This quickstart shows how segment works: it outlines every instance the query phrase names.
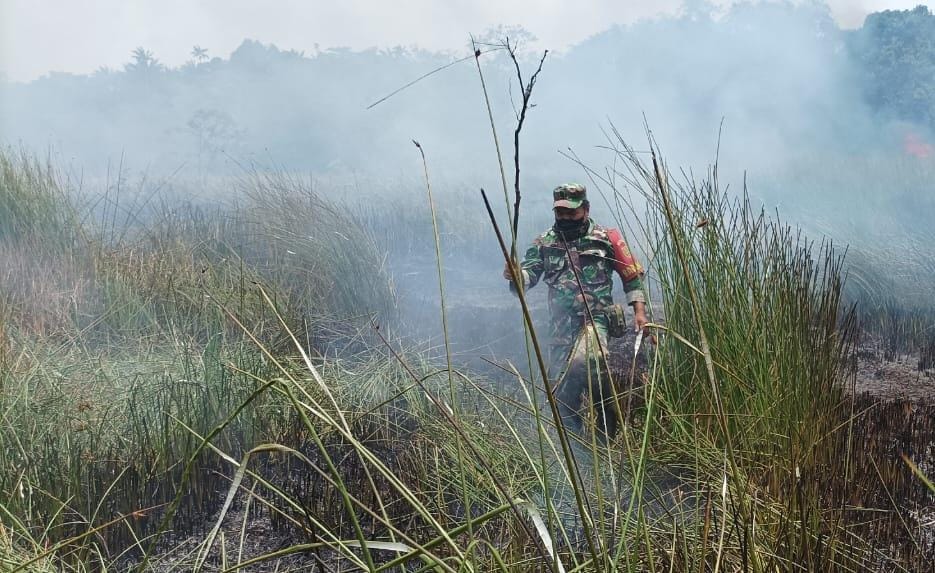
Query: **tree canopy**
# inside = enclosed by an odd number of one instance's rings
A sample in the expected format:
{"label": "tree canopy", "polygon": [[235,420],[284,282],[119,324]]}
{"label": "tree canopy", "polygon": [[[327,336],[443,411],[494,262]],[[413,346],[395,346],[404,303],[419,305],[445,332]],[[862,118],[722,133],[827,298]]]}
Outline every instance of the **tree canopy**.
{"label": "tree canopy", "polygon": [[[862,152],[873,144],[899,148],[900,133],[880,137],[888,124],[908,123],[919,150],[931,145],[935,131],[935,17],[928,8],[872,14],[858,31],[841,31],[826,7],[811,3],[760,3],[735,6],[717,17],[699,8],[676,17],[654,19],[606,30],[562,52],[550,55],[532,101],[523,152],[529,174],[569,170],[556,164],[556,150],[596,148],[610,119],[625,132],[641,134],[644,115],[668,150],[685,162],[710,160],[721,120],[726,119],[725,156],[748,168],[760,160],[774,165],[790,154],[829,149]],[[367,106],[415,79],[464,57],[469,51],[441,53],[409,48],[354,50],[337,48],[306,54],[247,39],[227,58],[209,55],[208,47],[195,45],[186,64],[169,68],[144,46],[133,50],[122,70],[102,69],[90,75],[52,74],[26,84],[0,81],[0,139],[37,148],[55,147],[86,165],[105,165],[121,155],[170,171],[198,156],[199,170],[223,170],[229,158],[269,160],[292,169],[397,172],[412,158],[408,143],[413,137],[423,143],[433,161],[451,175],[491,165],[489,124],[472,58],[418,82],[371,110]],[[512,126],[519,93],[511,61],[495,50],[481,57],[497,122]],[[500,29],[476,37],[530,38],[522,29]]]}
{"label": "tree canopy", "polygon": [[873,108],[897,118],[926,125],[935,130],[935,15],[926,7],[921,5],[912,10],[902,11],[890,10],[869,15],[862,28],[850,33],[847,44],[851,55],[857,64],[862,81],[864,95]]}

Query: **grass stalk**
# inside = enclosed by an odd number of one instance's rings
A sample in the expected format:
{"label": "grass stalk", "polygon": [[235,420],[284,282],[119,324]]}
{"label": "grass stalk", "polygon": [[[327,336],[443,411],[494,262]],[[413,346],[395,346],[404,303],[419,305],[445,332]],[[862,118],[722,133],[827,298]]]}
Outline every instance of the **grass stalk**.
{"label": "grass stalk", "polygon": [[[579,471],[570,447],[568,435],[563,423],[548,375],[548,370],[545,364],[524,292],[517,288],[517,296],[520,302],[528,333],[531,340],[542,378],[553,419],[562,449],[562,457],[572,483],[577,506],[581,516],[585,534],[593,562],[599,562],[597,548],[591,532],[592,527],[590,514],[587,510],[583,492],[578,484],[582,483]],[[519,285],[524,280],[518,274],[515,265],[510,264],[510,255],[507,250],[486,194],[482,189],[481,194],[503,256],[510,270],[511,278],[515,284]],[[555,562],[552,566],[557,567]]]}
{"label": "grass stalk", "polygon": [[[449,399],[456,419],[460,414],[460,396],[456,389],[453,373],[453,369],[445,293],[445,286],[441,242],[436,213],[436,209],[431,187],[424,150],[418,142],[413,140],[421,156],[428,201],[431,215],[439,296],[449,393]],[[457,445],[457,461],[469,534],[473,541],[474,535],[472,520],[472,501],[464,467],[465,462],[462,447],[459,441]]]}

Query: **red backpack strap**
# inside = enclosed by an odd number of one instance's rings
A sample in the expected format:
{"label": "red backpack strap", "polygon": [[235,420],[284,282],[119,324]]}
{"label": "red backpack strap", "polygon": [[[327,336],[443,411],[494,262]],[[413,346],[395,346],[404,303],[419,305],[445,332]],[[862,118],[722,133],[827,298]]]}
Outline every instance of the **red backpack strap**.
{"label": "red backpack strap", "polygon": [[615,228],[607,229],[607,236],[612,245],[613,251],[613,263],[614,269],[618,272],[625,283],[641,276],[644,272],[642,267],[632,254],[623,237],[620,231]]}

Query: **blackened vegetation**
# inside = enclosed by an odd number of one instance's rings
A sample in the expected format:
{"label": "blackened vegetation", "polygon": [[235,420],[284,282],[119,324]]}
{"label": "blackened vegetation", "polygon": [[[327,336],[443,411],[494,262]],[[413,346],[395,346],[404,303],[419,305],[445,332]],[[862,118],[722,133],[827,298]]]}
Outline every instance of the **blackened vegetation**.
{"label": "blackened vegetation", "polygon": [[609,341],[610,351],[608,359],[611,378],[616,386],[620,402],[618,412],[625,418],[630,420],[634,412],[639,410],[644,404],[643,386],[646,382],[650,367],[646,350],[652,345],[651,339],[647,334],[641,342],[641,348],[639,353],[634,352],[637,339],[637,334],[632,328],[628,328],[626,335]]}
{"label": "blackened vegetation", "polygon": [[902,399],[890,399],[864,394],[856,398],[854,405],[855,414],[850,447],[842,442],[841,449],[850,453],[850,466],[846,478],[839,485],[846,485],[846,494],[840,495],[839,500],[848,510],[848,518],[859,525],[854,529],[872,543],[881,553],[880,565],[883,570],[896,569],[889,559],[918,571],[929,570],[935,560],[935,494],[913,473],[901,456],[906,456],[930,476],[935,472],[935,401],[921,402]]}
{"label": "blackened vegetation", "polygon": [[[391,472],[418,493],[428,484],[437,493],[420,497],[433,518],[460,540],[457,528],[463,525],[467,512],[451,462],[435,433],[439,428],[412,414],[414,405],[400,397],[378,410],[353,416],[352,433],[359,438],[357,446],[332,433],[321,436],[322,449],[298,420],[283,431],[301,444],[296,446],[297,454],[267,453],[256,457],[251,463],[253,478],[245,482],[225,525],[230,537],[237,536],[242,520],[263,524],[263,529],[252,532],[253,546],[244,557],[249,558],[306,544],[308,548],[261,562],[259,570],[286,567],[326,571],[334,567],[353,566],[348,558],[327,547],[314,545],[341,539],[355,539],[355,526],[347,512],[338,486],[348,489],[354,500],[355,518],[368,539],[383,540],[394,538],[413,546],[418,542],[444,557],[451,550],[438,543],[438,531],[388,479],[358,454],[360,445],[376,456]],[[536,558],[538,540],[528,537],[528,529],[508,513],[479,523],[474,533],[494,541],[517,543],[529,550],[516,559]],[[189,535],[201,540],[217,516],[206,513],[179,520],[184,529],[160,549],[166,551]],[[475,497],[470,510],[475,519],[498,502],[493,498]],[[376,552],[376,565],[386,564],[398,557],[394,552]],[[220,499],[230,479],[218,475],[215,495]],[[417,570],[418,559],[412,559],[392,570]],[[221,564],[220,550],[214,549],[207,564],[216,567]],[[253,497],[248,514],[245,510],[249,497]],[[328,469],[328,460],[334,463],[335,472]],[[286,495],[276,493],[262,481]],[[199,521],[206,526],[192,528]]]}
{"label": "blackened vegetation", "polygon": [[860,303],[863,316],[862,326],[872,343],[863,346],[868,353],[865,357],[890,362],[910,357],[916,359],[919,372],[933,369],[935,365],[935,310],[924,308],[907,308],[894,299],[881,301],[865,300]]}

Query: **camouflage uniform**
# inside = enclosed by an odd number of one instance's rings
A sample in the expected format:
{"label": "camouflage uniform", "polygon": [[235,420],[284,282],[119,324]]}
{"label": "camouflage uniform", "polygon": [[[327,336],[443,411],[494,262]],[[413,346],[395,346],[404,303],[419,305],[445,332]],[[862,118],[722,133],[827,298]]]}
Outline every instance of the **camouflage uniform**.
{"label": "camouflage uniform", "polygon": [[[614,244],[612,231],[588,219],[586,231],[565,241],[555,229],[551,228],[536,238],[526,252],[521,267],[524,285],[527,290],[542,281],[549,287],[548,299],[550,315],[550,379],[555,381],[556,395],[567,423],[580,428],[579,406],[581,394],[590,388],[592,396],[590,403],[610,407],[607,401],[611,396],[606,370],[608,323],[603,311],[613,304],[612,291],[614,270],[621,274],[628,303],[644,302],[641,267],[621,239]],[[582,185],[570,184],[557,187],[553,193],[555,207],[578,208],[586,199],[586,191]],[[601,416],[599,407],[598,415],[608,420],[607,433],[612,433],[608,417]]]}

